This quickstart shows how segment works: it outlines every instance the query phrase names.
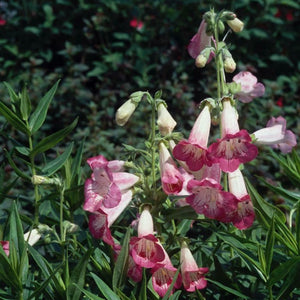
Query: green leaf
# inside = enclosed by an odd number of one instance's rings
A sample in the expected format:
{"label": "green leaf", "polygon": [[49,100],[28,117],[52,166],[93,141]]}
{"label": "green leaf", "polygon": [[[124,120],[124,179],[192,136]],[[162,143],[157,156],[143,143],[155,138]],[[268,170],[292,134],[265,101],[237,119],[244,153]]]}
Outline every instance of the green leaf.
{"label": "green leaf", "polygon": [[95,274],[93,273],[91,273],[91,275],[93,278],[96,284],[101,292],[105,298],[107,300],[120,300],[120,299],[111,289],[106,283]]}
{"label": "green leaf", "polygon": [[72,142],[65,150],[63,154],[61,155],[60,155],[49,163],[47,163],[45,167],[43,169],[44,174],[47,176],[49,176],[53,174],[57,171],[64,165],[66,161],[69,157],[72,151],[74,143]]}
{"label": "green leaf", "polygon": [[[83,140],[80,144],[76,151],[76,154],[72,162],[71,171],[71,177],[72,175],[71,182],[71,187],[74,182],[77,175],[78,175],[79,178],[81,167],[82,158],[83,154],[84,144],[85,141]],[[79,182],[78,182],[75,184],[79,184]]]}
{"label": "green leaf", "polygon": [[229,287],[222,284],[222,283],[212,280],[208,278],[207,281],[208,281],[218,286],[229,293],[234,295],[243,299],[250,299],[249,297],[245,295],[240,292]]}
{"label": "green leaf", "polygon": [[88,299],[93,300],[106,300],[103,298],[101,298],[95,295],[79,286],[75,284],[73,285],[76,286],[84,295],[88,297]]}
{"label": "green leaf", "polygon": [[281,264],[275,269],[271,272],[269,281],[268,282],[268,286],[272,286],[273,285],[277,282],[281,280],[296,266],[300,267],[299,266],[300,262],[300,256],[296,256],[287,260],[286,262]]}
{"label": "green leaf", "polygon": [[31,152],[30,156],[34,157],[36,154],[45,152],[47,150],[52,148],[53,147],[62,140],[74,129],[77,124],[78,120],[78,118],[76,118],[71,124],[64,128],[45,138],[37,144]]}
{"label": "green leaf", "polygon": [[34,134],[43,124],[46,118],[48,108],[54,96],[58,86],[60,80],[58,80],[53,86],[45,95],[40,101],[37,106],[35,110],[30,117],[29,122],[29,126],[32,134]]}
{"label": "green leaf", "polygon": [[18,96],[14,91],[10,84],[6,82],[3,82],[8,91],[10,98],[11,103],[15,105],[16,104],[18,104],[20,99],[19,98]]}
{"label": "green leaf", "polygon": [[12,210],[10,216],[10,220],[9,225],[10,223],[9,240],[11,242],[13,242],[16,247],[18,255],[18,262],[20,262],[22,254],[25,249],[25,246],[23,229],[21,221],[15,201],[14,201],[12,205]]}
{"label": "green leaf", "polygon": [[[281,223],[285,223],[286,222],[286,218],[283,212],[281,211],[276,207],[272,205],[267,202],[260,196],[256,190],[248,180],[246,177],[245,180],[249,191],[250,193],[251,199],[253,203],[256,210],[258,210],[265,220],[270,224],[271,221],[274,215],[276,215]],[[263,223],[265,227],[266,225],[267,224]],[[261,221],[263,220],[258,220]]]}
{"label": "green leaf", "polygon": [[22,290],[22,285],[17,274],[11,266],[9,262],[8,258],[2,247],[0,245],[0,279],[12,288],[12,290],[16,292]]}
{"label": "green leaf", "polygon": [[275,240],[275,230],[274,221],[274,217],[273,217],[271,222],[270,227],[267,234],[266,243],[265,257],[266,263],[266,271],[267,277],[269,274],[271,269],[271,265],[273,257],[273,252]]}
{"label": "green leaf", "polygon": [[26,86],[24,86],[22,91],[20,99],[21,99],[20,108],[20,109],[22,116],[23,120],[28,120],[29,114],[30,116],[31,108],[31,104],[29,96],[27,92]]}
{"label": "green leaf", "polygon": [[122,287],[123,284],[127,275],[128,263],[129,244],[130,234],[130,227],[129,227],[126,232],[122,245],[122,248],[118,256],[114,269],[113,273],[112,282],[113,290],[116,292],[117,289]]}
{"label": "green leaf", "polygon": [[167,291],[162,300],[168,300],[175,284],[179,275],[180,271],[180,268],[178,268],[173,278],[172,282]]}
{"label": "green leaf", "polygon": [[[85,277],[87,265],[89,261],[89,258],[93,250],[94,249],[89,249],[82,257],[78,263],[72,271],[71,278],[71,284],[69,285],[68,290],[68,294],[71,300],[78,300],[80,299],[81,291],[76,289],[77,286],[78,287],[84,288],[83,287],[85,283]],[[73,285],[72,283],[76,283],[76,287]]]}
{"label": "green leaf", "polygon": [[143,273],[142,282],[140,286],[140,290],[138,298],[138,300],[147,300],[147,281],[146,270],[147,269],[143,268]]}
{"label": "green leaf", "polygon": [[13,127],[29,136],[30,132],[25,123],[12,111],[2,102],[0,100],[0,113],[4,116],[8,123],[10,123]]}

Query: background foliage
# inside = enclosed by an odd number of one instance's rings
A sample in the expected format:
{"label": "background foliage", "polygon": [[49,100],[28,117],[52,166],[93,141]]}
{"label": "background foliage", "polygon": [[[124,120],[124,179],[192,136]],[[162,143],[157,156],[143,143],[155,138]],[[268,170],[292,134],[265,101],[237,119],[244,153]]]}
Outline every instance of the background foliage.
{"label": "background foliage", "polygon": [[[147,126],[144,121],[147,107],[138,110],[126,128],[116,128],[114,114],[117,107],[127,99],[128,95],[137,90],[148,90],[152,93],[161,89],[181,132],[188,132],[198,112],[197,105],[206,96],[215,96],[215,71],[212,66],[199,70],[185,49],[199,26],[202,14],[212,6],[217,10],[226,9],[234,11],[245,23],[245,29],[242,33],[230,36],[232,43],[231,50],[239,69],[252,71],[266,87],[266,96],[242,108],[239,114],[247,116],[241,125],[252,131],[265,125],[270,115],[286,117],[289,128],[299,137],[300,130],[299,115],[300,111],[299,98],[299,4],[294,1],[251,0],[235,1],[133,1],[71,1],[67,0],[45,1],[0,1],[0,80],[8,82],[17,93],[27,86],[32,107],[36,107],[46,92],[60,79],[59,87],[52,101],[43,125],[35,134],[35,146],[46,137],[68,126],[79,116],[76,130],[53,149],[44,149],[35,156],[38,171],[44,172],[48,162],[60,154],[68,152],[63,167],[55,171],[68,183],[65,195],[67,205],[64,209],[64,219],[79,225],[81,229],[75,238],[71,233],[68,242],[69,265],[61,267],[61,249],[65,249],[60,235],[57,239],[51,229],[37,248],[24,248],[23,231],[32,225],[32,201],[35,193],[27,188],[26,177],[30,176],[27,153],[21,146],[27,142],[15,126],[0,115],[2,149],[0,153],[1,175],[1,240],[13,236],[16,252],[9,263],[2,258],[2,265],[12,264],[15,268],[9,268],[10,281],[0,295],[15,297],[14,291],[19,291],[24,286],[24,299],[35,292],[37,299],[66,299],[84,289],[86,295],[93,292],[107,299],[116,299],[115,292],[121,297],[121,289],[111,286],[113,272],[108,246],[92,239],[87,230],[87,218],[81,207],[83,200],[82,185],[87,174],[85,159],[100,153],[110,159],[122,157],[121,144],[138,145]],[[275,286],[275,292],[286,299],[299,296],[299,292],[289,297],[289,288],[299,272],[299,249],[293,240],[288,244],[272,239],[275,231],[290,237],[287,226],[278,224],[269,213],[266,224],[259,222],[243,235],[235,232],[230,235],[222,225],[203,221],[188,233],[196,252],[201,247],[202,251],[197,260],[211,268],[211,283],[205,293],[208,299],[239,299],[245,294],[251,299],[266,299],[265,282]],[[264,194],[266,199],[287,214],[299,204],[299,158],[296,151],[288,158],[269,152],[262,155],[246,169],[252,185],[254,198],[261,200],[255,189]],[[59,191],[55,188],[44,187],[41,191],[40,221],[59,231]],[[10,96],[5,85],[1,83],[0,90],[1,100],[8,105]],[[131,290],[142,296],[142,290],[129,284],[123,291],[129,296]],[[12,160],[25,177],[25,182],[12,170]],[[133,27],[131,22],[135,18],[143,23],[142,28]],[[261,254],[271,249],[275,243],[277,249],[266,257]],[[190,295],[186,293],[184,297],[202,299],[200,294]],[[189,228],[188,224],[181,224],[183,232]],[[125,232],[118,229],[119,235],[123,240]],[[284,266],[291,274],[282,274]],[[271,270],[275,279],[270,283]],[[282,282],[287,283],[285,292]],[[211,251],[217,254],[212,258]],[[264,179],[257,180],[257,175]]]}

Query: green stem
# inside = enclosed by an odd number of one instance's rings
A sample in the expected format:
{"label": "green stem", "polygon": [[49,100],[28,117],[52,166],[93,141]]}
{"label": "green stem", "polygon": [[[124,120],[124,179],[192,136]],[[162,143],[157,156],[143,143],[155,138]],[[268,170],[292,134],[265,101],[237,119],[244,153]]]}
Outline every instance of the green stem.
{"label": "green stem", "polygon": [[153,184],[152,182],[153,199],[154,201],[152,202],[156,203],[157,199],[157,194],[156,175],[156,147],[155,140],[156,132],[155,128],[156,122],[156,115],[155,102],[153,98],[151,97],[152,106],[151,119],[151,133],[150,137],[151,151],[151,168],[152,178]]}
{"label": "green stem", "polygon": [[65,241],[65,234],[63,224],[63,213],[64,197],[64,185],[63,185],[59,187],[60,189],[60,231],[61,239],[61,243],[64,243]]}

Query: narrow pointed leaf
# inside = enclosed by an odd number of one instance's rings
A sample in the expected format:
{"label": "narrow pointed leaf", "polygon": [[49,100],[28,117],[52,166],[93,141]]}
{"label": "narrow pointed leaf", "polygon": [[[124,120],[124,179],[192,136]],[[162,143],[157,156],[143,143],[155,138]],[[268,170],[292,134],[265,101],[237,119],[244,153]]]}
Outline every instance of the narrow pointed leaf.
{"label": "narrow pointed leaf", "polygon": [[78,289],[87,297],[89,298],[87,299],[94,300],[106,300],[103,298],[101,298],[95,295],[79,286],[75,284],[73,285]]}
{"label": "narrow pointed leaf", "polygon": [[29,121],[29,125],[32,133],[33,134],[42,126],[46,118],[47,112],[48,112],[48,108],[54,96],[58,86],[60,80],[58,80],[39,102],[35,110],[30,117]]}
{"label": "narrow pointed leaf", "polygon": [[10,123],[13,127],[29,136],[30,132],[25,123],[11,110],[2,102],[0,100],[0,114],[2,114],[4,116],[8,123]]}
{"label": "narrow pointed leaf", "polygon": [[147,300],[147,280],[146,271],[144,267],[143,269],[143,274],[142,281],[141,285],[138,299],[141,300]]}
{"label": "narrow pointed leaf", "polygon": [[101,292],[105,298],[105,299],[110,300],[120,300],[119,296],[117,296],[105,282],[96,275],[93,273],[91,273],[91,275],[93,278],[96,284]]}
{"label": "narrow pointed leaf", "polygon": [[78,263],[72,271],[71,278],[71,282],[69,287],[68,288],[68,292],[70,299],[75,300],[79,300],[81,295],[81,291],[77,289],[76,288],[72,283],[75,283],[77,287],[79,287],[83,288],[83,287],[85,283],[85,278],[86,270],[89,259],[90,256],[93,250],[94,249],[89,249],[82,257]]}
{"label": "narrow pointed leaf", "polygon": [[243,299],[250,299],[249,297],[245,295],[240,292],[229,287],[222,284],[222,283],[212,280],[208,278],[207,280],[215,285],[219,286],[222,289],[228,292],[229,293],[234,295]]}
{"label": "narrow pointed leaf", "polygon": [[172,282],[167,291],[162,300],[168,300],[175,284],[179,275],[180,269],[181,268],[178,268],[173,278]]}
{"label": "narrow pointed leaf", "polygon": [[273,252],[275,240],[275,233],[274,219],[273,217],[267,234],[266,243],[265,257],[266,261],[266,274],[269,275],[271,269],[271,265],[273,257]]}
{"label": "narrow pointed leaf", "polygon": [[12,104],[17,104],[19,102],[19,98],[17,94],[14,91],[10,84],[6,82],[3,82],[3,83],[7,89],[9,94],[10,98]]}
{"label": "narrow pointed leaf", "polygon": [[33,158],[36,154],[45,152],[53,147],[58,143],[64,139],[75,127],[77,125],[78,119],[77,117],[71,124],[64,128],[45,138],[37,144],[34,148],[31,153],[31,155]]}
{"label": "narrow pointed leaf", "polygon": [[22,91],[21,98],[20,109],[22,116],[23,120],[27,121],[30,114],[31,110],[31,104],[29,96],[27,92],[27,90],[25,86],[24,87]]}
{"label": "narrow pointed leaf", "polygon": [[128,264],[129,243],[130,235],[130,228],[128,228],[125,235],[122,245],[122,248],[119,254],[114,268],[112,280],[113,289],[115,292],[117,288],[121,288],[125,280],[127,274]]}
{"label": "narrow pointed leaf", "polygon": [[80,144],[78,148],[77,149],[76,154],[72,162],[71,171],[71,177],[72,175],[71,182],[71,186],[74,181],[77,175],[79,176],[80,174],[82,158],[84,146],[84,141],[85,143],[84,139]]}
{"label": "narrow pointed leaf", "polygon": [[65,150],[63,154],[60,155],[56,158],[47,164],[43,169],[44,174],[47,176],[49,176],[53,174],[61,168],[65,163],[69,157],[72,151],[74,143],[72,142]]}

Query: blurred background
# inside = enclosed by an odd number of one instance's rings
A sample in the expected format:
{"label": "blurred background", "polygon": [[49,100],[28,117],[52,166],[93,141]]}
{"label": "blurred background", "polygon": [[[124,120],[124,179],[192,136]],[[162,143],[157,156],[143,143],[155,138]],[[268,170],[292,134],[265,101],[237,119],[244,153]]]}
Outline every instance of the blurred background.
{"label": "blurred background", "polygon": [[[281,0],[202,1],[190,0],[180,1],[172,0],[158,1],[116,0],[112,1],[102,0],[93,1],[75,0],[26,0],[21,1],[0,1],[0,80],[9,82],[18,92],[27,84],[32,103],[37,103],[42,96],[57,80],[62,79],[59,88],[51,107],[44,130],[48,133],[53,132],[71,123],[79,115],[79,123],[72,139],[79,140],[86,138],[85,155],[89,157],[101,153],[109,159],[118,156],[122,143],[137,144],[141,141],[147,127],[147,105],[141,105],[125,128],[117,127],[114,120],[115,111],[125,101],[132,92],[139,90],[147,90],[153,93],[158,90],[162,90],[162,98],[167,101],[170,111],[178,123],[177,130],[188,133],[199,111],[198,106],[200,101],[209,96],[216,96],[216,79],[214,66],[210,63],[205,69],[197,69],[187,52],[187,45],[197,30],[203,14],[213,6],[217,12],[223,9],[234,11],[245,24],[245,30],[238,34],[229,34],[226,40],[237,65],[237,71],[228,75],[227,82],[240,70],[250,70],[266,87],[266,92],[263,98],[255,99],[252,103],[241,105],[241,126],[252,132],[265,126],[270,117],[282,115],[287,119],[288,125],[299,137],[299,114],[300,110],[299,99],[300,64],[298,58],[300,48],[299,5],[297,1]],[[9,102],[9,95],[3,84],[0,84],[0,96],[2,101]]]}

